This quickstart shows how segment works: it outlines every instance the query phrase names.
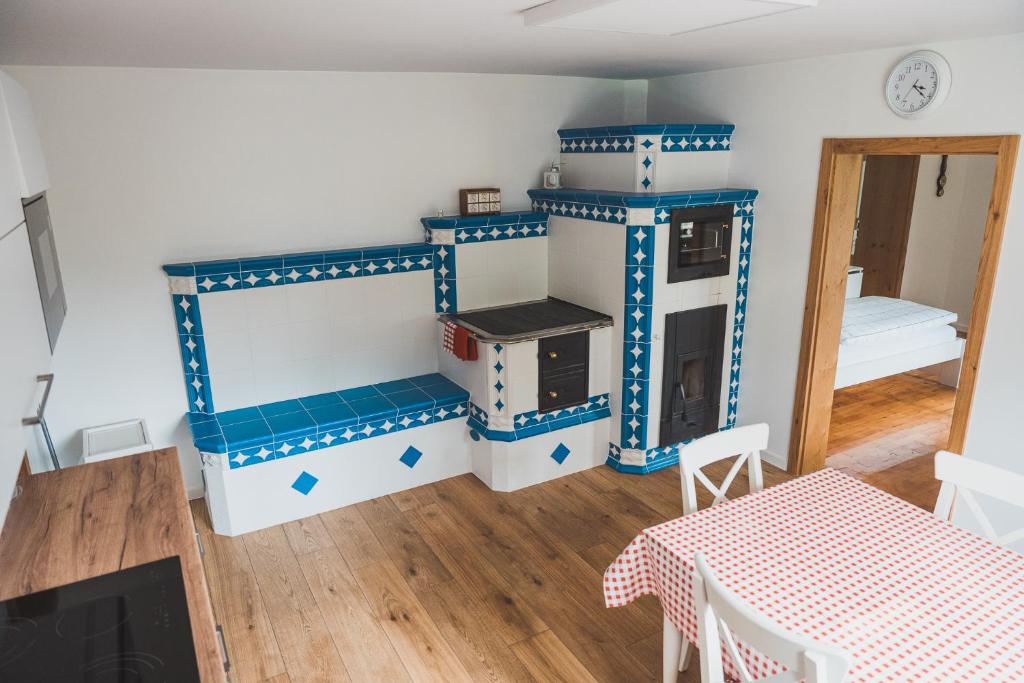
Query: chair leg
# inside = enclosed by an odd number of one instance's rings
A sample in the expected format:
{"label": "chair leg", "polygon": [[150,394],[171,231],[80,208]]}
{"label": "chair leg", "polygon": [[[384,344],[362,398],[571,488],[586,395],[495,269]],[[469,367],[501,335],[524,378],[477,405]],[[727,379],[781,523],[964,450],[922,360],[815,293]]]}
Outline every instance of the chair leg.
{"label": "chair leg", "polygon": [[663,672],[662,679],[663,683],[676,683],[678,675],[682,643],[685,642],[682,635],[665,615],[663,621]]}
{"label": "chair leg", "polygon": [[689,667],[691,662],[693,649],[689,641],[685,638],[683,638],[679,661],[678,671],[681,672],[686,671]]}

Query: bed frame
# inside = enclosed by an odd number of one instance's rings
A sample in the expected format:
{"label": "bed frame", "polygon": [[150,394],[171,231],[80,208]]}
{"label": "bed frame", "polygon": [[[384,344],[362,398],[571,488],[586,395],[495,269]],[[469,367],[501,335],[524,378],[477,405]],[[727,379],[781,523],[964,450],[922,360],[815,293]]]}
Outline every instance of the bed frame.
{"label": "bed frame", "polygon": [[916,369],[954,361],[942,374],[942,383],[952,386],[956,386],[959,374],[959,368],[966,340],[958,337],[941,343],[922,347],[875,359],[854,363],[837,368],[834,388],[839,389],[869,381],[886,377]]}

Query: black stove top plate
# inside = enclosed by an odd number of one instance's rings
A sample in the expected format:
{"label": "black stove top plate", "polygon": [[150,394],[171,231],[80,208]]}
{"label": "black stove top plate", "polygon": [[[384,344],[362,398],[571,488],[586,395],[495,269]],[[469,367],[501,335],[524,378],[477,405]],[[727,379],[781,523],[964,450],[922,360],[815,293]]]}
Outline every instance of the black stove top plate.
{"label": "black stove top plate", "polygon": [[59,587],[0,602],[0,682],[124,683],[200,683],[179,557],[176,556]]}
{"label": "black stove top plate", "polygon": [[456,322],[463,322],[494,337],[506,337],[539,333],[549,330],[581,325],[611,324],[611,317],[596,311],[555,298],[488,309],[456,313],[453,317]]}

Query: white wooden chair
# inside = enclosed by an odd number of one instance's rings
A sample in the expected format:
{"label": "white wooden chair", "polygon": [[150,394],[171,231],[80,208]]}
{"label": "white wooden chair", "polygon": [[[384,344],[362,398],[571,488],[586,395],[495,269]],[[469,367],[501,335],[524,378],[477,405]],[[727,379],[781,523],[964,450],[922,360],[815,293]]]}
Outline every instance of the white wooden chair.
{"label": "white wooden chair", "polygon": [[[726,492],[744,463],[748,464],[749,491],[753,493],[763,488],[763,478],[760,455],[760,451],[767,448],[769,429],[768,424],[760,423],[730,429],[705,436],[680,447],[679,452],[684,516],[697,511],[696,481],[700,482],[715,496],[712,506],[726,499]],[[739,455],[720,486],[715,486],[700,469],[706,465]]]}
{"label": "white wooden chair", "polygon": [[[752,493],[763,489],[763,476],[759,451],[767,448],[770,427],[764,422],[730,429],[705,436],[680,447],[680,466],[683,512],[684,516],[697,511],[696,482],[698,481],[714,495],[713,506],[726,499],[726,493],[744,463],[748,463],[748,489]],[[739,455],[720,486],[715,486],[701,470],[705,465]],[[679,656],[679,671],[687,670],[690,662],[690,642],[684,639]]]}
{"label": "white wooden chair", "polygon": [[1024,508],[1024,476],[946,451],[937,451],[935,458],[935,477],[942,483],[934,511],[935,517],[951,522],[955,505],[961,503],[969,510],[980,526],[984,536],[998,545],[1006,546],[1024,539],[1024,527],[1001,535],[998,534],[976,499],[974,492]]}
{"label": "white wooden chair", "polygon": [[[694,596],[701,656],[701,683],[721,683],[725,681],[721,651],[723,641],[743,683],[759,680],[765,683],[804,682],[810,683],[840,683],[845,677],[850,664],[849,655],[842,649],[827,643],[818,642],[806,636],[788,632],[740,599],[717,580],[701,553],[695,555]],[[745,665],[736,643],[737,638],[747,646],[784,666],[787,671],[759,679],[753,678]]]}

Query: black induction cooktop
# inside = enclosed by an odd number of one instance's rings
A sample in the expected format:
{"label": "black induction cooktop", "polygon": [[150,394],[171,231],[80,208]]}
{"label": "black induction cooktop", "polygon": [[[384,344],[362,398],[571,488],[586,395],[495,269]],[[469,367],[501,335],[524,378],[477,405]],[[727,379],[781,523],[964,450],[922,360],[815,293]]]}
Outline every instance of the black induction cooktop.
{"label": "black induction cooktop", "polygon": [[179,557],[175,556],[67,585],[0,602],[0,682],[121,683],[196,683],[200,681]]}

